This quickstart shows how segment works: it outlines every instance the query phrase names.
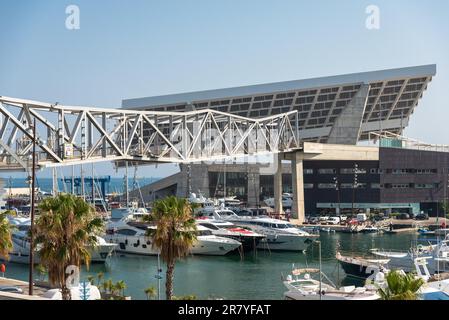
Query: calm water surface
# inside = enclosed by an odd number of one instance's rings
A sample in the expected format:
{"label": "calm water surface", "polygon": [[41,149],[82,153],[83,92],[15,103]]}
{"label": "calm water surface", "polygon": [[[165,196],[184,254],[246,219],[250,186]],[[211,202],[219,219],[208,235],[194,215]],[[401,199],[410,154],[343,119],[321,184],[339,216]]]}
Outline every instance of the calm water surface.
{"label": "calm water surface", "polygon": [[[239,255],[234,255],[219,257],[193,256],[177,263],[175,270],[175,295],[188,295],[192,294],[204,299],[215,297],[227,299],[283,299],[283,294],[286,290],[281,281],[281,273],[288,274],[292,267],[292,262],[298,267],[318,267],[318,248],[316,243],[314,247],[310,247],[307,253],[273,252],[258,251],[256,255],[248,252],[242,260]],[[323,271],[335,282],[346,284],[356,284],[353,279],[343,277],[344,273],[334,258],[338,245],[342,253],[366,254],[372,248],[407,250],[416,239],[417,235],[413,233],[408,233],[393,235],[364,234],[322,233],[320,238],[322,243],[322,251]],[[150,286],[157,286],[157,281],[154,276],[157,271],[157,257],[125,256],[116,254],[106,265],[92,265],[89,272],[83,271],[81,277],[85,278],[90,274],[95,275],[100,271],[105,273],[104,279],[110,278],[114,281],[124,280],[128,286],[126,293],[134,299],[145,299],[144,289]],[[28,266],[9,263],[7,267],[6,277],[28,280]],[[164,292],[164,278],[161,283],[162,292]]]}

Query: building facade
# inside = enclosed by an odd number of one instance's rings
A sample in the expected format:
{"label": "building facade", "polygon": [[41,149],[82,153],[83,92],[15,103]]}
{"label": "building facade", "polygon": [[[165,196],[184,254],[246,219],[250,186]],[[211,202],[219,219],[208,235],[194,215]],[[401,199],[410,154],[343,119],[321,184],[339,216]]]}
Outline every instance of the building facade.
{"label": "building facade", "polygon": [[[395,212],[418,213],[422,211],[434,216],[438,214],[442,203],[448,200],[449,160],[449,152],[380,147],[378,160],[361,161],[357,160],[305,160],[303,165],[304,183],[305,213],[309,215],[325,213],[336,213],[339,207],[340,212],[379,212],[388,213]],[[181,167],[181,172],[140,189],[146,202],[169,195],[187,196],[189,192],[200,193],[208,197],[234,196],[250,206],[264,206],[264,199],[274,197],[274,173],[269,175],[261,164],[194,164]],[[290,165],[284,163],[282,170],[283,192],[292,192],[292,178]],[[140,196],[134,190],[134,196]]]}

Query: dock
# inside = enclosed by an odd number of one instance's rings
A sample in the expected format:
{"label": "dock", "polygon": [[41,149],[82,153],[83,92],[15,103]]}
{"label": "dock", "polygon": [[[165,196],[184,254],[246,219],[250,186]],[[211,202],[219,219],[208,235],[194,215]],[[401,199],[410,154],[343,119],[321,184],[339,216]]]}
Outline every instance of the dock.
{"label": "dock", "polygon": [[19,293],[1,292],[0,290],[0,300],[50,300],[41,296],[48,290],[46,288],[42,288],[38,286],[34,286],[33,292],[33,296],[28,295],[29,291],[28,290],[29,283],[27,282],[14,279],[0,277],[0,287],[17,287],[22,289],[24,293],[18,294]]}

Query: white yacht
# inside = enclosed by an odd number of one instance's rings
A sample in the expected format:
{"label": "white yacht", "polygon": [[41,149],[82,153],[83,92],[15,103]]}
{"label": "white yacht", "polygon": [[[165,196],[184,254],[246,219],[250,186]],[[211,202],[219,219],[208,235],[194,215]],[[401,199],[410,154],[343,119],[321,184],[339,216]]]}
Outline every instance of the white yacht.
{"label": "white yacht", "polygon": [[229,209],[220,209],[208,214],[208,216],[213,219],[228,221],[238,226],[250,229],[267,237],[261,240],[257,247],[259,249],[279,250],[288,251],[305,251],[315,237],[316,239],[320,235],[313,235],[291,224],[287,221],[260,216],[253,217],[239,216]]}
{"label": "white yacht", "polygon": [[428,268],[432,274],[443,272],[449,272],[449,235],[446,238],[437,244],[430,244],[426,246],[420,245],[414,247],[407,251],[382,250],[380,249],[371,249],[371,253],[376,256],[385,259],[389,259],[388,265],[390,268],[401,269],[407,272],[415,271],[415,259],[422,257],[429,257],[428,262]]}
{"label": "white yacht", "polygon": [[[28,236],[31,223],[30,218],[10,217],[9,220],[14,227],[12,234],[13,249],[9,254],[9,261],[16,263],[29,264],[29,259],[30,245]],[[108,257],[110,257],[117,244],[107,243],[103,238],[96,235],[97,243],[95,246],[87,246],[91,257],[91,263],[105,263]],[[36,252],[33,258],[36,264],[40,264],[40,259],[38,253]]]}
{"label": "white yacht", "polygon": [[215,210],[216,204],[214,201],[205,197],[199,191],[198,195],[195,193],[190,193],[190,194],[188,199],[190,203],[195,205],[196,207],[194,210],[195,213],[202,212],[206,212]]}
{"label": "white yacht", "polygon": [[[291,208],[293,203],[293,195],[289,193],[284,193],[282,196],[282,204],[283,208]],[[265,204],[272,208],[276,207],[275,206],[275,199],[273,198],[269,198],[264,200]]]}
{"label": "white yacht", "polygon": [[218,201],[219,206],[230,207],[235,208],[239,208],[241,204],[241,201],[234,196],[228,196],[230,197],[219,198]]}
{"label": "white yacht", "polygon": [[[346,286],[338,288],[327,276],[318,269],[308,268],[303,269],[293,269],[292,274],[287,276],[283,281],[284,286],[286,287],[288,291],[284,293],[285,299],[290,300],[379,300],[380,298],[375,287],[364,287]],[[318,280],[312,278],[311,274],[315,274],[319,275]]]}
{"label": "white yacht", "polygon": [[[135,221],[125,218],[115,222],[111,221],[107,226],[105,237],[106,240],[118,245],[116,251],[121,253],[145,255],[157,255],[158,251],[152,247],[151,238],[147,234],[148,229],[157,228],[146,223]],[[243,244],[233,239],[216,236],[207,228],[201,226],[197,226],[197,241],[191,249],[191,253],[195,255],[224,255],[238,248]]]}
{"label": "white yacht", "polygon": [[197,225],[206,228],[212,232],[212,234],[217,236],[234,239],[240,242],[244,251],[248,251],[255,250],[262,239],[263,240],[266,236],[238,226],[230,222],[222,220],[206,219],[197,219],[196,221]]}

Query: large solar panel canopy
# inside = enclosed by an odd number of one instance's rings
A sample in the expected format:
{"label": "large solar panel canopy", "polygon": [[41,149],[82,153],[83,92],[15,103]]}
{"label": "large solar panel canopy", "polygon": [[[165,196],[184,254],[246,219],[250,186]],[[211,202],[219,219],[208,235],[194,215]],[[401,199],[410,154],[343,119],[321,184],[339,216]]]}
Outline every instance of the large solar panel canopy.
{"label": "large solar panel canopy", "polygon": [[246,86],[159,96],[123,100],[122,107],[128,109],[159,111],[178,111],[210,109],[226,112],[249,118],[260,118],[296,110],[298,111],[299,134],[303,141],[308,141],[326,143],[333,127],[340,116],[363,86],[368,86],[361,125],[361,134],[359,140],[368,140],[369,132],[386,131],[399,134],[408,126],[409,120],[429,83],[436,74],[436,64],[419,66],[325,77]]}

